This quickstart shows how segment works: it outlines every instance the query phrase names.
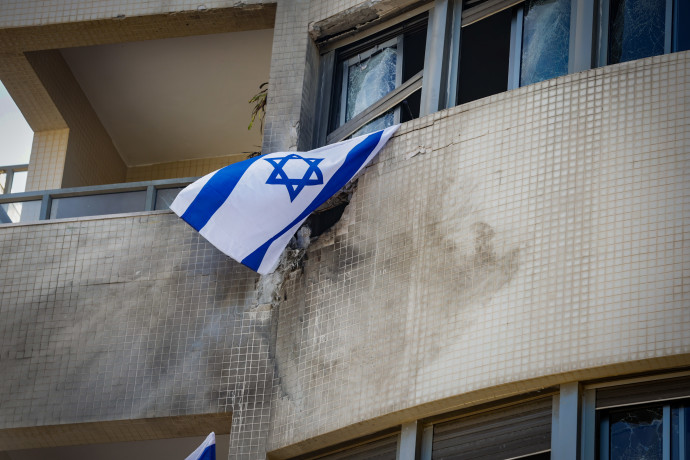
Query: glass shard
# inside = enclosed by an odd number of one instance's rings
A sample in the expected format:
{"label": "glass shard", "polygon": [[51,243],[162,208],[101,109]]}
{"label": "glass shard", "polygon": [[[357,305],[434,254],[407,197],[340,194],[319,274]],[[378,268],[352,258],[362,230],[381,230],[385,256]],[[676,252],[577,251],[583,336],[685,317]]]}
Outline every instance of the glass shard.
{"label": "glass shard", "polygon": [[[396,87],[396,75],[397,51],[395,47],[389,47],[382,50],[368,58],[349,66],[348,71],[346,115],[345,121],[350,120]],[[385,126],[393,124],[392,118],[389,124]]]}
{"label": "glass shard", "polygon": [[660,406],[617,411],[610,414],[610,460],[662,460],[663,435],[662,431],[663,408]]}
{"label": "glass shard", "polygon": [[608,50],[608,63],[611,64],[629,61],[662,54],[664,53],[665,33],[665,22],[666,0],[611,0],[610,7],[609,37]]}
{"label": "glass shard", "polygon": [[564,75],[568,73],[570,22],[571,5],[570,0],[528,0],[525,4],[525,11],[523,25],[523,39],[521,61],[520,85],[523,86]]}

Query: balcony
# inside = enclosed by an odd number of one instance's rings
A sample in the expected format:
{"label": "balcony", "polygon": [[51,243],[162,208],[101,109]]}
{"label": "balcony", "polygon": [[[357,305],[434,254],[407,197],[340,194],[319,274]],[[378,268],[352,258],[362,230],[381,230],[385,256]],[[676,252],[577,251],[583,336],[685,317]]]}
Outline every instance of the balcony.
{"label": "balcony", "polygon": [[[191,176],[190,178],[171,179],[60,189],[0,194],[0,224],[27,223],[47,220],[162,210],[167,210],[181,189],[197,179]],[[23,166],[0,167],[0,175],[4,172],[10,191],[14,171],[24,171]]]}

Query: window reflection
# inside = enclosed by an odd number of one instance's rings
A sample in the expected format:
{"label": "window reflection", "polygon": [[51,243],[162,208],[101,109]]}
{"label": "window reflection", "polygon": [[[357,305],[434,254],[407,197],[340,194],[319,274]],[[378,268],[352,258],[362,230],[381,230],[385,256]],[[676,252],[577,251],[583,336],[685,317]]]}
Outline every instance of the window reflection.
{"label": "window reflection", "polygon": [[132,192],[126,192],[97,195],[90,195],[60,198],[53,199],[51,208],[50,219],[79,217],[97,215],[101,215],[145,211],[146,191],[134,191]]}
{"label": "window reflection", "polygon": [[24,201],[26,202],[6,203],[0,204],[0,223],[34,222],[39,220],[41,205],[41,201]]}
{"label": "window reflection", "polygon": [[168,210],[170,206],[175,199],[179,193],[184,187],[176,187],[174,188],[159,189],[156,191],[155,210]]}

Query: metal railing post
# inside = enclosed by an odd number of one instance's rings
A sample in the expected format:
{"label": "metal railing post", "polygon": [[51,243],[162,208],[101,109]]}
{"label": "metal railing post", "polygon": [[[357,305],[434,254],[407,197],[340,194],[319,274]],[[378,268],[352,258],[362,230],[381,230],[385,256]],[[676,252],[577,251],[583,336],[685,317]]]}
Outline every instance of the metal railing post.
{"label": "metal railing post", "polygon": [[155,186],[151,184],[147,186],[146,191],[145,211],[153,211],[155,208],[156,194],[156,190]]}
{"label": "metal railing post", "polygon": [[41,207],[39,213],[39,220],[47,220],[50,218],[51,204],[51,197],[49,193],[43,193],[41,200]]}

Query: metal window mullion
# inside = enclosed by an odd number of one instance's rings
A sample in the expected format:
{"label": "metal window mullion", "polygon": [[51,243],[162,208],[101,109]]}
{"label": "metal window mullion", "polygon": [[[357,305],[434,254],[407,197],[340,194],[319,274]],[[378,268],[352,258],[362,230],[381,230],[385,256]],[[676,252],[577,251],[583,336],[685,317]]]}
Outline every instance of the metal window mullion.
{"label": "metal window mullion", "polygon": [[341,71],[342,78],[342,87],[340,101],[340,114],[339,121],[338,125],[343,126],[346,122],[347,91],[348,87],[348,75],[349,69],[348,62],[346,61],[341,64],[342,66],[342,73]]}
{"label": "metal window mullion", "polygon": [[461,46],[462,14],[462,0],[453,0],[453,5],[452,24],[450,34],[450,49],[448,59],[449,63],[448,70],[447,86],[445,108],[449,108],[457,105],[459,80],[459,71]]}
{"label": "metal window mullion", "polygon": [[555,394],[552,398],[552,410],[551,433],[551,449],[552,455],[556,455],[558,451],[559,436],[560,430],[560,425],[559,421],[560,417],[560,394]]}
{"label": "metal window mullion", "polygon": [[10,194],[11,192],[12,187],[14,178],[14,169],[12,168],[8,168],[4,170],[6,176],[4,193],[6,194]]}
{"label": "metal window mullion", "polygon": [[450,48],[450,41],[447,36],[450,34],[453,16],[452,12],[453,0],[435,0],[433,9],[430,11],[427,29],[427,33],[424,62],[424,71],[426,76],[422,90],[420,108],[420,116],[424,116],[437,111],[445,107],[448,65]]}
{"label": "metal window mullion", "polygon": [[331,112],[332,93],[335,64],[335,52],[331,51],[321,56],[319,64],[319,74],[320,72],[317,100],[318,109],[317,114],[321,114],[321,116],[316,116],[313,143],[312,147],[316,148],[324,145],[330,124],[330,117],[328,116]]}
{"label": "metal window mullion", "polygon": [[419,457],[422,435],[421,425],[418,421],[402,424],[399,436],[398,448],[396,458],[398,460],[417,460]]}
{"label": "metal window mullion", "polygon": [[598,66],[606,66],[608,63],[608,38],[609,24],[610,0],[599,0],[599,6],[598,49],[597,58]]}
{"label": "metal window mullion", "polygon": [[681,0],[674,0],[673,5],[673,25],[672,30],[673,36],[672,47],[672,51],[678,51],[678,42],[679,30],[682,26],[680,23],[679,4]]}
{"label": "metal window mullion", "polygon": [[679,407],[678,420],[678,426],[679,440],[678,444],[679,448],[679,454],[678,458],[683,459],[688,458],[687,447],[686,430],[686,426],[685,412],[686,408],[683,404]]}
{"label": "metal window mullion", "polygon": [[553,410],[556,420],[552,420],[552,433],[551,450],[553,457],[562,460],[577,460],[577,456],[579,443],[578,431],[580,412],[580,387],[578,382],[576,382],[560,385],[560,395],[554,396],[553,405]]}
{"label": "metal window mullion", "polygon": [[672,52],[673,34],[673,6],[674,0],[666,0],[665,23],[665,33],[664,54],[668,54]]}
{"label": "metal window mullion", "polygon": [[[400,34],[397,38],[397,44],[396,69],[395,89],[400,87],[402,83],[403,66],[404,44],[404,35]],[[400,123],[401,115],[400,105],[394,110],[394,124]]]}
{"label": "metal window mullion", "polygon": [[52,196],[48,193],[44,193],[41,198],[41,205],[39,213],[39,220],[46,220],[50,219],[50,216],[52,204]]}
{"label": "metal window mullion", "polygon": [[433,439],[434,425],[429,425],[423,428],[421,441],[420,460],[432,460],[433,444]]}
{"label": "metal window mullion", "polygon": [[599,437],[599,460],[609,460],[609,444],[610,440],[609,433],[609,418],[607,414],[603,414],[600,422]]}
{"label": "metal window mullion", "polygon": [[663,406],[662,431],[662,460],[671,460],[671,406],[668,404]]}
{"label": "metal window mullion", "polygon": [[500,12],[513,7],[518,4],[524,2],[524,0],[490,0],[473,7],[468,8],[463,11],[462,18],[463,22],[462,27],[466,27],[495,14],[500,13]]}
{"label": "metal window mullion", "polygon": [[596,422],[596,389],[585,390],[582,394],[581,407],[581,458],[586,459],[591,459],[595,458],[596,446],[596,435],[597,431]]}
{"label": "metal window mullion", "polygon": [[153,211],[155,208],[156,197],[157,191],[154,185],[149,185],[146,189],[145,207],[144,211]]}
{"label": "metal window mullion", "polygon": [[573,73],[591,69],[593,61],[594,19],[594,0],[572,0],[571,9],[571,17],[569,43],[569,50],[568,73]]}
{"label": "metal window mullion", "polygon": [[509,60],[508,82],[507,86],[508,90],[517,89],[520,85],[520,65],[522,45],[523,20],[524,12],[524,5],[521,5],[514,11],[511,23],[511,38]]}

